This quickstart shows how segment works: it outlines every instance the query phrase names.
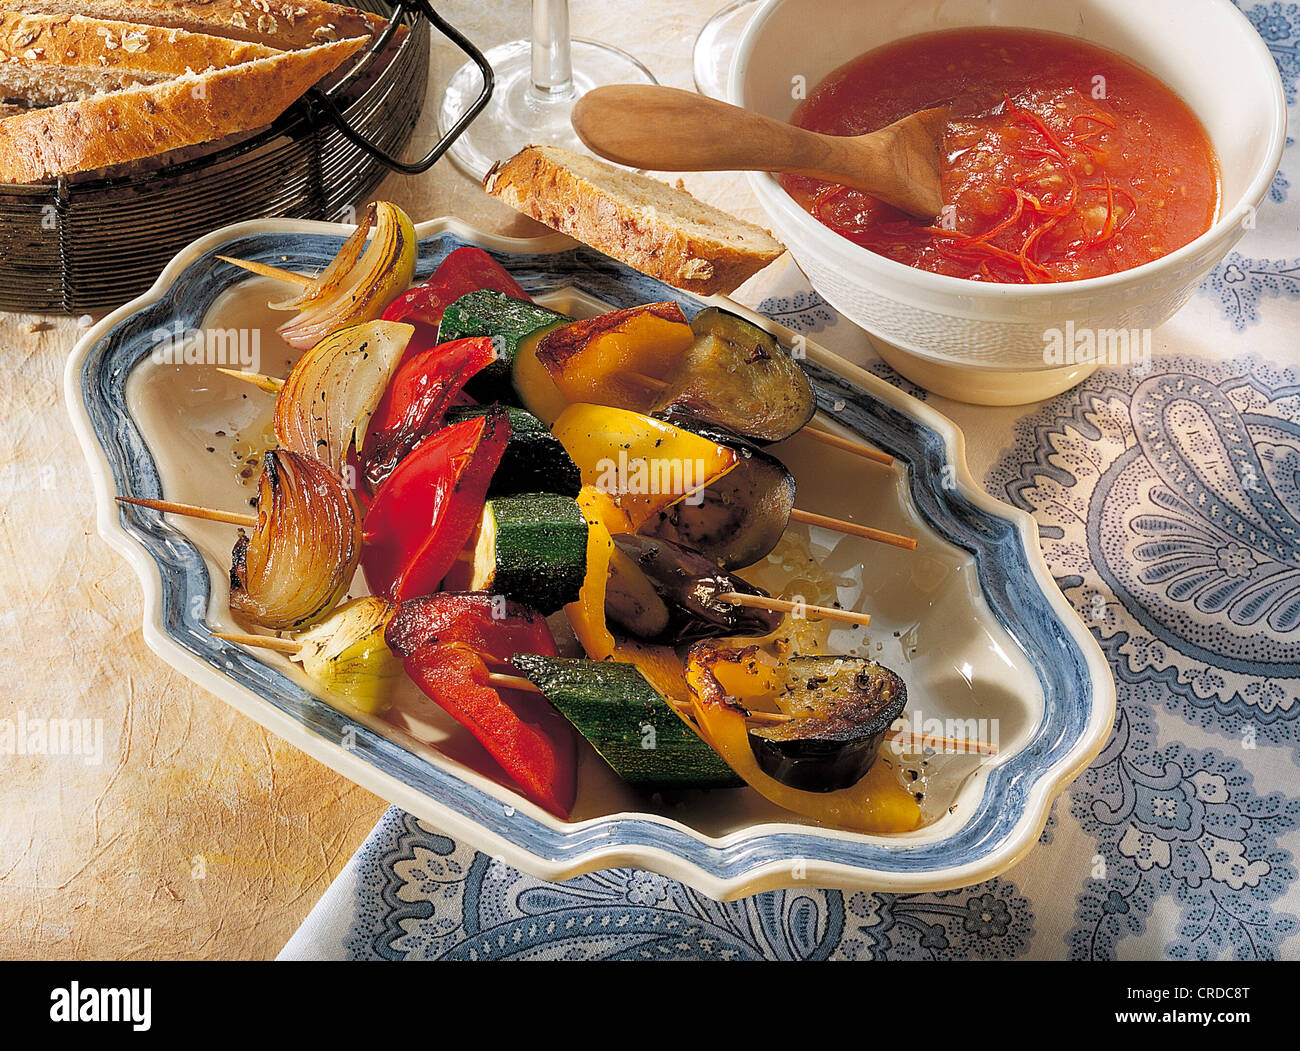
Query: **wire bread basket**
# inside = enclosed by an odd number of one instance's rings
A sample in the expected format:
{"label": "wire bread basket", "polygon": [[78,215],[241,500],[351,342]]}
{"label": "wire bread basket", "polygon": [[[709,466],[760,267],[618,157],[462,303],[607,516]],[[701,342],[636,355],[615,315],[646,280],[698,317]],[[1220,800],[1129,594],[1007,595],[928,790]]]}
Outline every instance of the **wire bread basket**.
{"label": "wire bread basket", "polygon": [[[0,310],[80,314],[114,306],[145,291],[178,250],[216,227],[256,218],[340,219],[392,169],[413,175],[430,167],[485,105],[492,88],[491,70],[476,47],[438,16],[426,0],[352,0],[352,6],[389,17],[388,26],[346,74],[309,92],[266,129],[145,170],[139,164],[125,171],[66,177],[38,185],[0,186]],[[411,139],[426,95],[431,26],[436,27],[484,71],[484,92],[424,158],[410,163],[398,159]]]}

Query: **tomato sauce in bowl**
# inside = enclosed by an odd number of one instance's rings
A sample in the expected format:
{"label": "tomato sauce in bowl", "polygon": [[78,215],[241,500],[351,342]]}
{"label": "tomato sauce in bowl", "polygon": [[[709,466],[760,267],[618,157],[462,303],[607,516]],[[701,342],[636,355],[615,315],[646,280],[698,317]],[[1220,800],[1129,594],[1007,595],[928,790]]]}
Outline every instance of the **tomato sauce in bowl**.
{"label": "tomato sauce in bowl", "polygon": [[1219,212],[1220,179],[1217,155],[1200,121],[1177,95],[1149,73],[1112,51],[1062,35],[1031,30],[969,28],[916,36],[870,51],[832,73],[797,107],[793,124],[832,135],[855,135],[877,130],[911,113],[940,104],[951,106],[942,176],[944,213],[932,221],[917,220],[856,190],[805,177],[783,175],[781,184],[801,206],[833,231],[876,253],[921,270],[985,282],[1046,283],[1097,277],[1129,269],[1175,251],[1209,229]]}

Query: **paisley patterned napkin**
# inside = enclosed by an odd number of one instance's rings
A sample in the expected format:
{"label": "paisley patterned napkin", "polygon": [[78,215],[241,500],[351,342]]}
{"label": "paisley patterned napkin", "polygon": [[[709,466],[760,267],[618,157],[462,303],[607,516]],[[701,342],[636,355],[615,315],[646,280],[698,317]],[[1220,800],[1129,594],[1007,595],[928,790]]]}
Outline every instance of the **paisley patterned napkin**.
{"label": "paisley patterned napkin", "polygon": [[[1009,874],[965,890],[919,895],[846,893],[799,889],[720,904],[655,873],[618,868],[550,885],[496,862],[396,809],[391,809],[284,950],[282,958],[789,959],[862,958],[1300,958],[1299,898],[1293,854],[1300,841],[1300,291],[1300,209],[1286,172],[1300,173],[1300,156],[1290,146],[1256,225],[1178,316],[1157,332],[1150,369],[1102,369],[1074,390],[1037,406],[992,410],[928,399],[965,429],[969,464],[991,493],[1034,514],[1053,576],[1103,646],[1117,679],[1118,709],[1114,733],[1094,765],[1057,802],[1039,847]],[[761,274],[742,299],[922,398],[926,397],[876,359],[865,336],[813,293],[795,267]],[[1278,59],[1291,104],[1300,78],[1300,4],[1272,3],[1244,9]]]}

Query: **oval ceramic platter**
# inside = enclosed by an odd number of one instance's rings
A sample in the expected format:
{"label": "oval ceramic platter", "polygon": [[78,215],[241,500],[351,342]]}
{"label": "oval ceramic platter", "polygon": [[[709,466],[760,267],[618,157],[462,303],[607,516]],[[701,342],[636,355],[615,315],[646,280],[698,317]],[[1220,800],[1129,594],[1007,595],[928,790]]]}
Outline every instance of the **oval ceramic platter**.
{"label": "oval ceramic platter", "polygon": [[[212,630],[238,630],[226,609],[233,527],[117,505],[116,495],[161,498],[245,511],[257,478],[241,479],[235,463],[262,439],[273,399],[217,372],[210,360],[185,364],[158,352],[170,337],[208,333],[222,333],[260,351],[259,371],[285,376],[292,361],[265,303],[283,289],[216,259],[218,253],[312,273],[332,259],[350,228],[322,223],[263,221],[218,230],[179,254],[148,293],[97,324],[75,348],[66,369],[66,398],[95,481],[99,532],[136,567],[145,593],[144,635],[152,650],[198,684],[366,789],[512,865],[553,881],[613,865],[651,868],[721,900],[795,884],[910,892],[968,886],[1004,871],[1035,845],[1053,800],[1099,752],[1112,727],[1116,692],[1101,650],[1059,592],[1042,558],[1033,518],[985,495],[969,475],[957,427],[925,405],[814,344],[806,344],[806,361],[824,416],[897,458],[887,469],[797,435],[776,448],[798,479],[800,507],[919,537],[915,553],[796,524],[786,562],[803,557],[844,605],[873,613],[871,628],[834,631],[832,649],[872,656],[904,676],[914,728],[976,727],[999,744],[996,756],[942,755],[918,766],[925,824],[896,837],[852,834],[801,822],[747,789],[642,797],[624,786],[589,748],[580,764],[578,804],[568,822],[520,798],[470,735],[445,716],[413,729],[338,710],[312,696],[295,664],[213,638]],[[484,246],[538,301],[576,316],[673,299],[691,316],[703,303],[559,236],[527,241],[486,236],[450,219],[420,225],[420,280],[458,245]],[[713,300],[765,327],[791,347],[795,334],[726,300]]]}

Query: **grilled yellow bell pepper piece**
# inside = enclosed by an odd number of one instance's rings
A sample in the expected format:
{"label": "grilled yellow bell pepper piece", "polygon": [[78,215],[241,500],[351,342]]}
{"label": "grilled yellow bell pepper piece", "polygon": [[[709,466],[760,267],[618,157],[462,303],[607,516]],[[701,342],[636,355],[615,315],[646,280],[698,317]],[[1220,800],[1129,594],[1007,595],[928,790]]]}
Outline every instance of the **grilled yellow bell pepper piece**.
{"label": "grilled yellow bell pepper piece", "polygon": [[564,410],[552,426],[552,431],[580,469],[583,483],[611,496],[630,524],[626,532],[636,532],[651,516],[723,477],[739,463],[736,451],[665,422],[632,411],[577,402]]}
{"label": "grilled yellow bell pepper piece", "polygon": [[671,647],[617,638],[608,630],[605,607],[611,559],[615,549],[610,534],[631,532],[630,521],[609,495],[591,486],[584,486],[576,499],[588,522],[588,544],[587,569],[579,599],[563,608],[576,636],[589,658],[596,660],[610,659],[634,664],[661,694],[672,699],[685,700],[688,693],[682,673],[682,664]]}
{"label": "grilled yellow bell pepper piece", "polygon": [[644,410],[657,401],[676,370],[679,361],[696,337],[678,304],[663,301],[612,312],[551,330],[539,341],[535,356],[545,366],[558,390],[571,402],[592,402],[625,409]]}
{"label": "grilled yellow bell pepper piece", "polygon": [[575,499],[588,522],[587,565],[578,600],[565,606],[564,611],[579,642],[591,659],[604,660],[614,653],[616,641],[608,629],[605,614],[605,602],[610,562],[614,549],[611,532],[630,532],[630,525],[625,514],[614,504],[612,497],[589,485],[584,485]]}

